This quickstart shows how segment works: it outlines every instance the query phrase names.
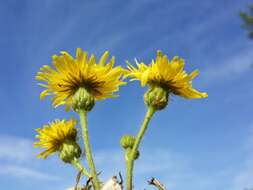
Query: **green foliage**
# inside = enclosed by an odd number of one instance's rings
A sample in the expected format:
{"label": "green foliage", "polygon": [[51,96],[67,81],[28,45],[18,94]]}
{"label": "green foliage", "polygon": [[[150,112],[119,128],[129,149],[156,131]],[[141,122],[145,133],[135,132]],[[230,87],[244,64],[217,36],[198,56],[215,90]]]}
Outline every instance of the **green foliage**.
{"label": "green foliage", "polygon": [[248,31],[248,34],[249,38],[253,39],[253,4],[251,5],[249,5],[249,10],[246,14],[246,12],[240,12],[240,17],[242,18],[243,22],[244,22],[243,27],[244,28]]}

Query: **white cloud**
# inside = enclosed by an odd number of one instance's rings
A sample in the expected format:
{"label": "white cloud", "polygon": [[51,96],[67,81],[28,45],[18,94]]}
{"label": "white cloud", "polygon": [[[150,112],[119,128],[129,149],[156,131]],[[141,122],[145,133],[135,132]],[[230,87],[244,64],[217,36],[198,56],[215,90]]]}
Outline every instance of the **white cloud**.
{"label": "white cloud", "polygon": [[10,176],[10,175],[17,178],[25,179],[42,180],[52,181],[59,180],[59,177],[44,173],[33,169],[20,166],[16,165],[2,165],[4,164],[0,165],[1,170],[0,171],[0,175],[6,176]]}
{"label": "white cloud", "polygon": [[213,64],[209,64],[213,66],[208,67],[206,70],[201,71],[202,83],[207,85],[225,80],[229,80],[234,79],[246,73],[247,72],[252,71],[253,66],[253,62],[252,55],[253,48],[251,48],[247,50],[243,50],[240,52],[236,53],[228,58],[224,60],[214,60],[212,61],[217,63]]}
{"label": "white cloud", "polygon": [[253,188],[253,151],[253,126],[250,139],[247,139],[247,141],[245,147],[248,154],[247,153],[247,157],[243,162],[243,168],[235,174],[235,176],[233,180],[233,185],[231,189],[232,190],[243,190],[246,188]]}
{"label": "white cloud", "polygon": [[[172,189],[176,190],[185,189],[204,190],[219,189],[224,186],[224,180],[226,184],[226,181],[232,177],[231,172],[221,168],[215,172],[209,172],[204,169],[197,169],[192,166],[198,164],[193,160],[191,155],[185,155],[182,153],[176,152],[166,148],[151,148],[143,150],[142,149],[140,158],[136,161],[134,171],[134,179],[135,189],[151,189],[147,182],[151,177],[155,177],[161,181],[168,189]],[[106,150],[100,151],[95,153],[95,160],[97,165],[97,169],[102,172],[100,177],[104,180],[110,179],[109,178],[114,175],[117,175],[120,170],[125,177],[125,165],[123,155],[123,151],[119,149],[115,149],[113,150]],[[226,187],[225,190],[229,190]]]}
{"label": "white cloud", "polygon": [[252,188],[253,186],[253,158],[247,161],[243,170],[244,171],[239,172],[239,174],[235,177],[234,182],[234,188],[233,186],[232,190],[244,190],[246,188]]}
{"label": "white cloud", "polygon": [[0,159],[18,162],[24,162],[33,158],[36,154],[34,147],[33,149],[32,141],[24,138],[22,138],[11,136],[1,136],[0,139]]}
{"label": "white cloud", "polygon": [[60,179],[56,176],[55,176],[39,171],[38,170],[33,168],[36,162],[36,156],[37,152],[33,146],[32,141],[28,139],[12,136],[0,136],[0,162],[1,160],[0,169],[0,176],[11,176],[17,178],[21,178],[41,180],[56,180]]}
{"label": "white cloud", "polygon": [[[186,156],[181,155],[177,153],[164,148],[156,148],[142,151],[139,159],[136,161],[134,171],[135,179],[135,189],[142,189],[148,186],[147,181],[149,179],[152,177],[156,177],[162,181],[164,185],[174,189],[179,189],[186,186],[181,182],[185,181],[191,181],[195,184],[193,186],[197,184],[207,184],[208,178],[203,177],[202,182],[198,182],[200,177],[195,174],[194,173],[191,167],[191,160]],[[98,165],[98,170],[102,171],[101,176],[104,181],[114,175],[117,175],[119,171],[125,176],[125,163],[124,158],[123,151],[119,149],[109,150],[100,151],[95,154],[95,160]]]}

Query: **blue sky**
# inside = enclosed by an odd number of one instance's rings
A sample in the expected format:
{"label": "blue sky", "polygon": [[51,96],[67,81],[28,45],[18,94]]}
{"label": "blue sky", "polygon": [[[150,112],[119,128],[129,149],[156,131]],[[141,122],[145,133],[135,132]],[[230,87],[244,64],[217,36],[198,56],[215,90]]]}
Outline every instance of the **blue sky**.
{"label": "blue sky", "polygon": [[[150,177],[154,176],[161,180],[169,189],[178,190],[186,189],[191,190],[242,190],[246,187],[253,187],[253,122],[252,111],[253,81],[252,58],[253,46],[246,33],[241,27],[242,23],[238,15],[240,10],[245,10],[250,0],[190,0],[155,0],[123,1],[46,0],[42,1],[22,0],[0,0],[0,20],[1,84],[0,97],[1,101],[0,154],[0,188],[16,189],[61,190],[71,186],[75,183],[76,171],[70,166],[62,164],[55,155],[46,160],[40,160],[34,157],[39,152],[31,146],[35,135],[35,129],[56,118],[79,118],[74,112],[66,113],[63,108],[53,109],[49,100],[42,102],[39,99],[40,88],[34,78],[40,67],[51,62],[51,56],[65,50],[73,54],[78,46],[100,57],[106,49],[116,56],[117,65],[125,65],[125,59],[133,62],[134,58],[148,62],[155,57],[156,50],[160,49],[170,57],[178,55],[186,59],[186,70],[190,72],[197,68],[201,71],[200,76],[196,78],[193,84],[196,88],[209,93],[209,98],[200,100],[186,100],[173,96],[166,110],[157,113],[151,122],[141,147],[141,158],[136,162],[135,189],[151,189],[146,182]],[[89,116],[90,136],[98,169],[102,172],[101,177],[105,180],[121,171],[124,172],[123,153],[119,146],[119,139],[124,134],[136,134],[145,112],[142,96],[146,89],[140,87],[139,82],[133,82],[121,88],[119,98],[98,102]]]}

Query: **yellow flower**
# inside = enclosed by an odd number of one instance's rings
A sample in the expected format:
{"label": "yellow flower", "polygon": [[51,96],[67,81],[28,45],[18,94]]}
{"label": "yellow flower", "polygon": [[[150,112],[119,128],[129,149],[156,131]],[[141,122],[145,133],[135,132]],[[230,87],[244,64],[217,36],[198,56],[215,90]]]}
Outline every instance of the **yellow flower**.
{"label": "yellow flower", "polygon": [[124,76],[130,77],[134,80],[140,80],[142,86],[148,84],[151,88],[157,86],[161,87],[168,92],[188,99],[197,98],[204,98],[208,96],[208,93],[203,93],[198,91],[192,87],[192,80],[198,75],[199,71],[197,70],[193,71],[192,73],[188,74],[184,71],[184,60],[176,56],[170,62],[166,55],[162,55],[161,51],[157,50],[157,57],[155,61],[153,59],[151,64],[147,65],[143,63],[139,63],[136,61],[137,68],[128,63],[128,73]]}
{"label": "yellow flower", "polygon": [[47,158],[50,154],[54,154],[53,153],[61,150],[64,143],[71,142],[76,142],[77,135],[77,131],[75,127],[77,123],[77,121],[73,119],[71,119],[67,121],[65,120],[56,120],[48,124],[44,125],[42,129],[39,128],[35,130],[39,133],[36,137],[39,141],[34,143],[34,146],[37,147],[41,148],[45,148],[46,150],[39,154],[38,157]]}
{"label": "yellow flower", "polygon": [[51,58],[53,58],[53,67],[46,65],[41,68],[41,72],[38,72],[36,79],[40,81],[43,81],[47,84],[39,84],[47,89],[41,92],[40,98],[43,99],[48,95],[52,95],[53,106],[56,107],[60,105],[66,104],[66,108],[68,111],[72,104],[72,98],[76,91],[80,88],[85,88],[90,94],[94,96],[96,100],[100,100],[108,98],[118,96],[113,93],[119,90],[119,86],[126,83],[120,80],[123,73],[123,69],[119,66],[113,68],[113,66],[116,58],[112,57],[110,61],[106,65],[106,61],[109,56],[109,52],[107,50],[102,56],[97,65],[95,58],[93,54],[88,59],[88,54],[81,49],[77,47],[76,54],[76,60],[70,55],[66,52],[62,51],[60,56],[55,55]]}

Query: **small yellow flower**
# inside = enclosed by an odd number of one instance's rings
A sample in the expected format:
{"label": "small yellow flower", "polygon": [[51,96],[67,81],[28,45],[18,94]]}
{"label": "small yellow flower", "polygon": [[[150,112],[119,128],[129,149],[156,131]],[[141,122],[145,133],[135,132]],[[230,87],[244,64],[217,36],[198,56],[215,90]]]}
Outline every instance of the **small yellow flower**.
{"label": "small yellow flower", "polygon": [[46,65],[41,68],[41,72],[38,72],[36,79],[40,81],[43,81],[47,84],[39,84],[47,89],[41,92],[40,98],[43,99],[48,95],[52,95],[53,106],[56,107],[60,105],[66,104],[66,109],[69,110],[72,105],[72,98],[76,91],[80,88],[85,88],[90,94],[94,96],[96,100],[100,100],[108,98],[118,96],[113,93],[119,90],[119,86],[126,83],[120,80],[123,73],[123,69],[119,66],[113,68],[113,66],[116,58],[112,57],[110,61],[106,65],[106,61],[109,56],[109,52],[107,50],[100,59],[98,63],[96,63],[95,56],[92,54],[88,59],[88,54],[81,49],[77,47],[76,54],[76,60],[70,55],[66,52],[62,51],[60,56],[55,55],[51,58],[53,58],[53,67]]}
{"label": "small yellow flower", "polygon": [[208,96],[208,93],[203,93],[198,91],[192,87],[192,80],[198,75],[199,71],[197,70],[193,71],[192,73],[188,74],[184,71],[184,60],[176,56],[170,62],[166,55],[162,55],[161,51],[158,50],[156,60],[152,60],[152,62],[149,66],[143,63],[139,63],[136,61],[137,68],[128,63],[128,73],[124,76],[130,77],[134,80],[140,80],[142,86],[145,86],[147,84],[152,88],[156,86],[161,87],[168,92],[188,99],[197,98],[204,98]]}
{"label": "small yellow flower", "polygon": [[71,119],[67,121],[65,120],[56,120],[48,124],[44,125],[42,129],[39,128],[35,130],[39,133],[36,137],[39,141],[34,143],[34,146],[37,147],[41,148],[45,148],[46,150],[39,154],[38,157],[45,158],[49,156],[49,155],[61,150],[64,143],[71,142],[76,142],[77,135],[77,131],[75,127],[77,123],[77,121],[73,119]]}

